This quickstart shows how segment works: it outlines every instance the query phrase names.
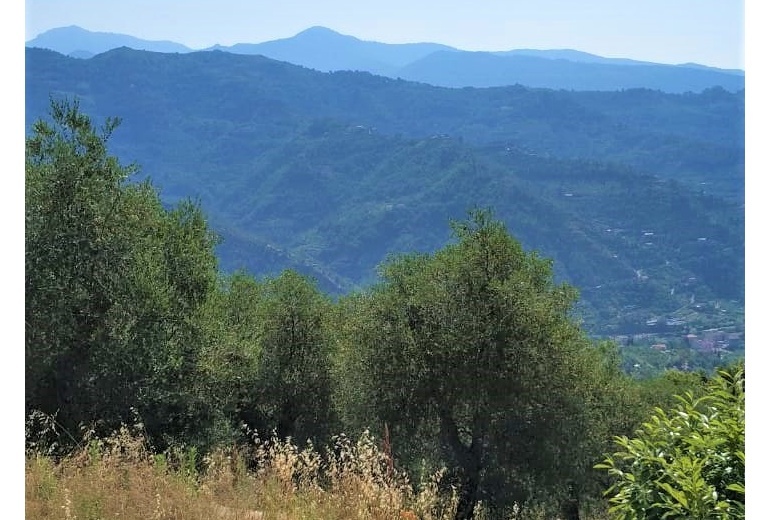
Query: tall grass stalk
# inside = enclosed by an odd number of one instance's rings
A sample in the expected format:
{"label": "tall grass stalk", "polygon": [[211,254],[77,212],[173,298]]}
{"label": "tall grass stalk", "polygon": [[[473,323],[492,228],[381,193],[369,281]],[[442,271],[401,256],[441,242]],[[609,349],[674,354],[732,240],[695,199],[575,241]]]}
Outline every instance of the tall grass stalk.
{"label": "tall grass stalk", "polygon": [[368,431],[355,440],[340,434],[328,449],[319,450],[310,443],[301,448],[289,440],[257,439],[251,448],[222,448],[203,456],[197,470],[190,460],[192,451],[181,449],[162,454],[152,454],[140,433],[123,428],[109,438],[83,443],[81,449],[55,461],[44,453],[27,453],[25,472],[25,517],[33,519],[94,519],[98,518],[149,519],[210,519],[214,518],[410,520],[423,519],[449,520],[455,516],[457,501],[456,493],[440,493],[438,484],[442,473],[435,474],[426,482],[413,485],[404,472],[392,469],[392,459],[378,446]]}

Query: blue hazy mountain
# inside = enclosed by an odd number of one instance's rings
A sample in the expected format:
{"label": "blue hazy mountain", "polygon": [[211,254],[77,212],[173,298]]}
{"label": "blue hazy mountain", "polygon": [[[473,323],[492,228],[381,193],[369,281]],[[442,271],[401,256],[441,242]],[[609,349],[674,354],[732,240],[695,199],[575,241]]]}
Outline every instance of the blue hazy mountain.
{"label": "blue hazy mountain", "polygon": [[371,41],[364,41],[352,36],[344,35],[323,27],[312,27],[292,37],[254,44],[242,43],[227,47],[218,46],[211,48],[241,54],[259,54],[274,59],[308,67],[321,71],[352,70],[365,71],[390,77],[397,69],[438,51],[452,51],[456,49],[445,45],[430,43],[389,44]]}
{"label": "blue hazy mountain", "polygon": [[518,84],[538,88],[577,90],[618,90],[634,88],[647,88],[671,93],[698,92],[717,85],[729,91],[736,92],[746,87],[744,76],[734,73],[706,67],[693,67],[635,62],[631,64],[624,60],[619,63],[606,59],[588,60],[582,55],[579,60],[563,58],[544,58],[534,54],[512,52],[503,54],[499,53],[459,51],[441,51],[433,53],[398,70],[397,75],[404,79],[448,87],[492,87]]}
{"label": "blue hazy mountain", "polygon": [[[734,93],[745,88],[744,71],[720,69],[692,63],[669,65],[618,58],[607,58],[571,49],[538,50],[524,49],[495,52],[470,52],[436,43],[390,44],[363,40],[322,27],[312,27],[291,37],[259,43],[239,43],[229,46],[216,45],[203,50],[218,50],[236,54],[259,55],[324,72],[347,70],[362,71],[393,78],[399,78],[447,87],[486,87],[520,85],[553,89],[610,91],[634,88],[645,88],[674,93],[697,92],[716,86]],[[193,50],[183,45],[167,41],[149,41],[122,34],[91,32],[75,26],[50,30],[27,42],[27,47],[41,47],[74,57],[87,58],[114,48],[123,47],[157,52],[184,53]]]}
{"label": "blue hazy mountain", "polygon": [[[516,50],[493,52],[493,54],[505,56],[528,56],[559,60],[564,60],[587,63],[596,63],[620,65],[662,65],[658,63],[622,58],[608,58],[585,52],[569,49],[551,49],[547,50],[529,49],[514,49]],[[690,62],[674,65],[675,67],[694,68],[744,76],[744,71],[739,69],[723,69]]]}
{"label": "blue hazy mountain", "polygon": [[181,44],[170,41],[150,41],[123,34],[103,32],[93,32],[74,25],[49,30],[26,42],[25,47],[36,47],[54,50],[62,54],[80,58],[88,58],[115,48],[124,47],[140,50],[169,53],[179,53],[190,52],[191,49]]}

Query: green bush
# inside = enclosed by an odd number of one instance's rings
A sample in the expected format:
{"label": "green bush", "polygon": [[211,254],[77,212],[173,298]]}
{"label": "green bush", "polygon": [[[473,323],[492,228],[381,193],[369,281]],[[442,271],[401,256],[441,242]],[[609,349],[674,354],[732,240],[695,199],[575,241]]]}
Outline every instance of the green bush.
{"label": "green bush", "polygon": [[721,371],[709,381],[706,395],[696,398],[689,392],[677,397],[679,404],[667,412],[657,407],[649,422],[644,423],[635,438],[616,437],[615,442],[621,449],[594,467],[607,470],[614,481],[605,494],[610,497],[610,512],[618,519],[656,519],[671,518],[710,519],[745,518],[745,380],[743,363]]}

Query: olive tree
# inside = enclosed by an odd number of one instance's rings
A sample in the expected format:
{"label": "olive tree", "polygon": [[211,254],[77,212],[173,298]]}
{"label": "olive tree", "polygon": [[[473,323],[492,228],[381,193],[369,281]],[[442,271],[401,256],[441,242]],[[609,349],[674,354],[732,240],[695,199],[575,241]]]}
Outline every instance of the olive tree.
{"label": "olive tree", "polygon": [[211,411],[195,389],[200,332],[198,313],[214,288],[216,276],[215,238],[198,206],[186,200],[168,211],[149,182],[134,182],[135,166],[123,166],[107,149],[108,140],[120,121],[109,118],[100,130],[80,110],[77,101],[52,101],[50,119],[36,121],[26,142],[25,181],[25,308],[26,410],[55,414],[60,425],[74,441],[81,425],[92,426],[104,433],[141,414],[149,433],[158,441],[163,435],[182,436],[201,428]]}
{"label": "olive tree", "polygon": [[350,325],[341,333],[338,354],[342,368],[336,371],[345,382],[342,403],[348,403],[347,420],[357,425],[376,420],[391,425],[394,450],[407,458],[412,438],[432,435],[439,457],[450,466],[461,489],[458,517],[469,517],[477,501],[501,507],[530,499],[537,490],[565,489],[571,478],[579,479],[590,465],[583,459],[595,416],[591,414],[591,391],[599,353],[570,314],[577,292],[570,286],[553,282],[551,262],[523,249],[501,223],[492,219],[489,212],[475,211],[467,221],[452,223],[456,241],[433,254],[402,255],[391,259],[381,267],[382,282],[373,289],[345,302]]}

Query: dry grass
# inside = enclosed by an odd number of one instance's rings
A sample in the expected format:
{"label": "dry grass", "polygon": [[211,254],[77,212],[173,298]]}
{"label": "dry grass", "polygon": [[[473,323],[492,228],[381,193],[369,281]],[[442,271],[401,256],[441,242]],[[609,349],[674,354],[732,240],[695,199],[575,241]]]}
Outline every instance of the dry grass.
{"label": "dry grass", "polygon": [[[366,431],[356,442],[343,436],[337,437],[331,450],[324,457],[311,444],[301,449],[289,442],[257,441],[248,454],[234,450],[221,450],[204,457],[204,470],[194,471],[183,456],[153,456],[146,448],[141,437],[123,429],[109,439],[92,442],[78,452],[56,463],[44,455],[28,454],[25,467],[25,497],[26,519],[73,519],[90,520],[111,518],[132,519],[262,519],[352,519],[381,520],[452,519],[455,513],[457,498],[455,494],[441,495],[438,490],[439,473],[415,489],[405,475],[392,470],[392,463]],[[248,463],[257,471],[247,471]]]}
{"label": "dry grass", "polygon": [[[33,453],[27,454],[25,466],[25,518],[32,519],[99,520],[103,519],[256,520],[447,520],[454,519],[458,498],[456,493],[440,493],[438,484],[444,472],[438,471],[416,486],[394,468],[387,447],[382,451],[369,433],[365,432],[355,441],[343,435],[335,438],[330,449],[321,451],[309,444],[302,449],[289,442],[256,440],[249,450],[221,449],[202,458],[202,470],[194,468],[192,452],[177,451],[166,455],[154,455],[147,449],[141,433],[123,428],[109,439],[89,441],[84,448],[56,463],[46,455]],[[552,518],[543,510],[530,506],[525,511],[515,507],[510,513],[509,519],[543,520]],[[478,507],[473,517],[477,520],[485,519],[484,509]],[[606,520],[605,514],[588,514],[585,519]]]}

